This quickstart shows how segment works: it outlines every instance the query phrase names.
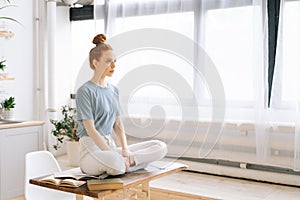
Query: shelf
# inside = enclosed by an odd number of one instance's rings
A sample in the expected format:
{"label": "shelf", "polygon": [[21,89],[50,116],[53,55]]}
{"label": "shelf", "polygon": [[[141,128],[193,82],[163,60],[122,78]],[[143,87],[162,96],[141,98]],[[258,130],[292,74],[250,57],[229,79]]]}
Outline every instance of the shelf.
{"label": "shelf", "polygon": [[1,31],[0,29],[0,37],[6,37],[6,38],[14,36],[14,33],[13,33],[9,31]]}
{"label": "shelf", "polygon": [[0,77],[0,81],[7,80],[14,80],[14,78],[12,77],[7,77],[3,78],[5,77]]}

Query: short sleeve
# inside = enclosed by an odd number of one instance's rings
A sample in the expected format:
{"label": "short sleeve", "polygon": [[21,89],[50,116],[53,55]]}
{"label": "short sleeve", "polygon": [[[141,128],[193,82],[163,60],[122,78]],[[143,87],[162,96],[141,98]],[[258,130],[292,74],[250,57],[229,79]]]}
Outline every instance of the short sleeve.
{"label": "short sleeve", "polygon": [[116,112],[117,116],[120,116],[122,114],[122,110],[120,104],[119,96],[119,92],[118,88],[114,87],[114,91],[116,98],[115,96],[116,102]]}
{"label": "short sleeve", "polygon": [[88,88],[82,87],[84,88],[80,88],[77,92],[76,99],[77,117],[77,120],[85,120],[94,119],[93,116],[91,101],[92,101],[91,93],[89,92]]}

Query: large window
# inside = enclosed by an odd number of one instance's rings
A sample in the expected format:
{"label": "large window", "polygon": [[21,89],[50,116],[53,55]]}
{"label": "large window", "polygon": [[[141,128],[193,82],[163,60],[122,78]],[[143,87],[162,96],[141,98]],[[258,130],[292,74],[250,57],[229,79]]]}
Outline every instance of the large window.
{"label": "large window", "polygon": [[274,72],[274,79],[272,89],[272,94],[271,103],[272,107],[277,109],[289,111],[295,110],[295,107],[299,109],[300,93],[299,86],[300,82],[298,76],[300,73],[300,59],[299,55],[300,51],[300,28],[298,25],[300,22],[300,1],[295,1],[285,0],[282,4],[278,35],[276,54],[276,62]]}
{"label": "large window", "polygon": [[220,9],[215,9],[207,10],[205,17],[205,26],[204,47],[209,56],[211,57],[221,77],[224,87],[227,102],[228,101],[243,101],[245,102],[254,100],[254,75],[255,68],[253,59],[256,53],[253,45],[255,41],[253,35],[254,35],[253,28],[255,22],[253,15],[254,10],[253,6],[243,6],[245,7],[240,7]]}
{"label": "large window", "polygon": [[[168,67],[173,70],[180,74],[191,87],[193,87],[193,68],[190,63],[187,62],[178,56],[169,52],[164,51],[164,49],[159,50],[157,49],[148,49],[144,48],[130,53],[125,56],[120,58],[117,63],[118,69],[112,81],[117,84],[119,80],[132,70],[145,65],[160,65]],[[115,34],[120,34],[127,31],[144,28],[151,28],[166,29],[171,30],[184,35],[188,37],[193,41],[193,35],[194,31],[193,26],[194,20],[192,11],[185,13],[161,14],[157,15],[143,16],[123,18],[116,19],[116,30]],[[133,96],[138,97],[145,99],[150,93],[153,100],[155,97],[160,99],[164,98],[168,98],[172,99],[171,94],[164,89],[158,89],[159,87],[155,85],[143,87]],[[156,73],[160,73],[159,71]]]}
{"label": "large window", "polygon": [[[73,21],[71,25],[72,35],[72,63],[69,64],[72,65],[71,70],[69,75],[75,78],[71,80],[73,80],[72,86],[76,88],[70,88],[71,92],[73,92],[74,93],[80,83],[76,83],[74,82],[78,79],[76,78],[79,74],[79,71],[83,69],[84,68],[86,68],[86,71],[90,71],[88,60],[89,54],[90,49],[94,47],[94,45],[92,42],[94,35],[100,33],[104,33],[104,20],[97,20],[97,23],[94,22],[94,20],[86,20],[82,21]],[[97,32],[96,34],[95,27],[98,27]],[[87,81],[90,77],[86,77]]]}
{"label": "large window", "polygon": [[[217,1],[204,1],[203,5],[200,5],[202,1],[193,1],[191,0],[181,1],[178,7],[177,1],[152,1],[142,2],[134,0],[130,1],[120,1],[116,12],[113,21],[109,15],[106,17],[100,13],[96,22],[98,31],[102,25],[104,33],[108,28],[114,31],[112,36],[124,33],[124,32],[143,28],[151,28],[168,29],[183,35],[200,44],[207,54],[213,61],[222,81],[225,91],[226,105],[237,108],[254,107],[256,98],[255,87],[257,81],[257,77],[263,73],[257,75],[257,70],[265,71],[262,69],[258,69],[257,60],[258,54],[263,53],[256,44],[258,43],[257,38],[262,37],[261,32],[257,32],[255,27],[259,26],[262,22],[261,13],[261,6],[253,4],[248,1],[228,1],[225,6],[220,6]],[[204,76],[197,76],[194,68],[192,64],[187,62],[176,55],[166,51],[160,51],[156,49],[141,49],[129,53],[117,60],[117,69],[113,77],[110,81],[116,85],[127,74],[141,66],[148,65],[162,65],[170,68],[182,76],[187,84],[193,89],[196,96],[200,98],[198,105],[204,106],[211,104],[211,95]],[[173,105],[177,103],[171,90],[155,85],[148,85],[139,88],[132,94],[134,98],[130,99],[134,102],[144,102],[146,98],[148,102]],[[74,64],[82,63],[83,58],[88,55],[82,56],[82,49],[91,44],[90,40],[95,34],[91,31],[83,33],[83,24],[77,22],[73,22],[73,42],[75,50],[73,54],[75,59]],[[103,4],[98,4],[102,11],[106,10]],[[90,27],[94,26],[93,22],[88,22]],[[156,13],[154,8],[160,8],[160,10]],[[81,44],[76,42],[80,40],[84,42]],[[184,102],[188,105],[190,101],[188,100]],[[83,38],[79,34],[86,34]],[[161,3],[160,7],[154,4]],[[199,52],[194,52],[194,55],[199,54]],[[147,98],[151,93],[151,99]],[[144,3],[141,8],[137,7]]]}
{"label": "large window", "polygon": [[300,51],[300,25],[299,27],[300,19],[300,1],[292,1],[290,2],[286,2],[285,4],[282,26],[282,48],[283,46],[282,53],[282,101],[287,102],[291,102],[299,101],[300,94],[299,85],[300,63],[300,59],[299,55]]}

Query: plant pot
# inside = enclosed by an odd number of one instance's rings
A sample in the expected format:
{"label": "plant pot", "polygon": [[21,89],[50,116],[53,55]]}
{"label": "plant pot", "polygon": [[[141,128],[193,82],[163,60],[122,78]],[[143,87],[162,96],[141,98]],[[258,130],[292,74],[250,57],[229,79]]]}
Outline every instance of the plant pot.
{"label": "plant pot", "polygon": [[0,79],[7,79],[8,77],[8,73],[1,72],[0,75]]}
{"label": "plant pot", "polygon": [[63,3],[70,6],[74,5],[78,0],[62,0]]}
{"label": "plant pot", "polygon": [[0,117],[4,119],[13,119],[13,110],[10,110],[0,109],[0,114],[1,116]]}
{"label": "plant pot", "polygon": [[67,154],[69,162],[70,165],[74,167],[78,167],[79,165],[80,153],[79,146],[79,142],[77,141],[66,141]]}

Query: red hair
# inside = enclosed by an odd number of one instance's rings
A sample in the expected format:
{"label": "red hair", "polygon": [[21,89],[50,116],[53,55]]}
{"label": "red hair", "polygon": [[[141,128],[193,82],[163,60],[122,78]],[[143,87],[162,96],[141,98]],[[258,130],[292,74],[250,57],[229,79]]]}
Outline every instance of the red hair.
{"label": "red hair", "polygon": [[113,50],[111,46],[109,44],[105,43],[106,39],[106,36],[103,34],[99,34],[95,36],[92,42],[96,45],[95,47],[90,50],[89,55],[89,60],[90,66],[93,70],[94,69],[93,62],[94,58],[95,59],[99,61],[100,56],[101,57],[103,51]]}

